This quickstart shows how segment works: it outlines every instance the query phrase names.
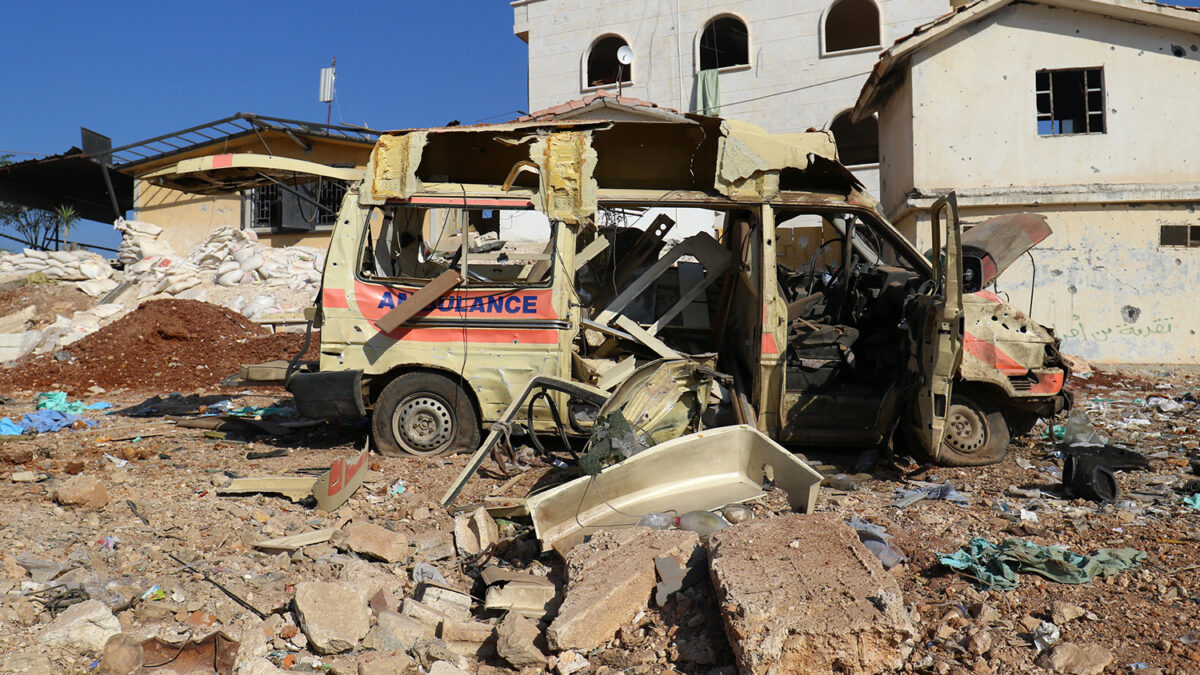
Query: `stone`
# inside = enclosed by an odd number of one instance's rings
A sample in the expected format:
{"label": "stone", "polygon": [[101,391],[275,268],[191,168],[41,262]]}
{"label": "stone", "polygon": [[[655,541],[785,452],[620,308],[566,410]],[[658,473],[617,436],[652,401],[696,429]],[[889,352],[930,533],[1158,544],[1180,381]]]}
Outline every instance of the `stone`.
{"label": "stone", "polygon": [[575,547],[566,555],[568,585],[557,615],[547,631],[549,646],[556,651],[571,649],[590,651],[611,639],[621,627],[647,608],[656,586],[655,558],[672,557],[689,566],[701,564],[704,554],[697,533],[679,530],[653,530],[644,526],[597,533],[588,541]]}
{"label": "stone", "polygon": [[378,613],[376,625],[369,631],[361,644],[366,648],[381,651],[410,650],[417,641],[435,637],[435,628],[409,616],[385,610]]}
{"label": "stone", "polygon": [[402,675],[419,672],[415,661],[402,650],[390,650],[364,655],[359,661],[357,667],[357,675]]}
{"label": "stone", "polygon": [[455,542],[458,553],[468,555],[474,555],[486,550],[499,541],[498,525],[482,506],[469,515],[460,515],[455,518],[454,527]]}
{"label": "stone", "polygon": [[555,666],[555,672],[559,675],[570,675],[590,667],[590,662],[581,655],[573,651],[564,651],[557,656],[557,660]]}
{"label": "stone", "polygon": [[429,675],[470,675],[467,671],[452,664],[446,661],[438,661],[433,663],[429,670]]}
{"label": "stone", "polygon": [[1076,605],[1061,601],[1057,601],[1052,604],[1051,615],[1053,623],[1062,626],[1069,622],[1079,618],[1085,616],[1086,610]]}
{"label": "stone", "polygon": [[97,478],[84,474],[79,474],[69,479],[55,490],[54,497],[59,504],[66,505],[75,505],[95,509],[103,508],[108,502],[109,498],[103,483]]}
{"label": "stone", "polygon": [[837,513],[794,514],[744,522],[713,534],[709,541],[709,569],[724,618],[724,625],[740,671],[745,674],[777,672],[829,673],[838,672],[875,673],[900,670],[912,650],[916,633],[904,604],[898,584]]}
{"label": "stone", "polygon": [[1065,642],[1057,645],[1045,652],[1037,659],[1036,664],[1041,667],[1056,673],[1067,675],[1100,675],[1113,659],[1112,653],[1107,649],[1097,644],[1077,645]]}
{"label": "stone", "polygon": [[449,533],[439,530],[433,530],[415,534],[411,539],[416,548],[416,556],[427,561],[436,561],[453,557],[455,553],[455,548]]}
{"label": "stone", "polygon": [[133,636],[127,633],[119,633],[110,637],[106,643],[99,663],[98,672],[102,675],[131,675],[139,670],[143,664],[144,650],[142,644]]}
{"label": "stone", "polygon": [[359,590],[348,584],[336,582],[302,582],[296,585],[294,604],[299,624],[314,651],[321,654],[333,654],[347,651],[357,646],[358,642],[366,636],[370,628],[371,612]]}
{"label": "stone", "polygon": [[457,668],[464,669],[468,667],[468,661],[466,657],[454,651],[443,641],[439,639],[432,639],[418,641],[410,651],[416,657],[418,664],[432,672],[432,666],[439,661],[446,661]]}
{"label": "stone", "polygon": [[494,638],[495,630],[492,625],[480,622],[472,622],[447,621],[442,623],[440,634],[440,638],[458,653],[470,656],[480,654],[483,646]]}
{"label": "stone", "polygon": [[979,655],[987,653],[996,643],[995,637],[990,631],[984,630],[977,630],[968,638],[966,647],[972,654]]}
{"label": "stone", "polygon": [[408,540],[404,535],[372,523],[354,523],[344,528],[345,548],[358,554],[388,563],[408,561],[409,553]]}
{"label": "stone", "polygon": [[109,638],[122,632],[119,621],[101,600],[89,600],[68,607],[51,623],[37,640],[43,644],[87,651],[99,652],[104,648]]}
{"label": "stone", "polygon": [[496,645],[497,653],[508,663],[518,669],[527,666],[544,666],[547,658],[535,644],[541,633],[535,624],[515,612],[509,611],[496,628],[497,641]]}

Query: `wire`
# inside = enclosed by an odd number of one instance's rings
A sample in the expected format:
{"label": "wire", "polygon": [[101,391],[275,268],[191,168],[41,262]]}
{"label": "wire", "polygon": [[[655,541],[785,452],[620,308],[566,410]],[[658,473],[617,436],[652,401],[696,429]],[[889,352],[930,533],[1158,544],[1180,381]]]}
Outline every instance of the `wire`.
{"label": "wire", "polygon": [[[869,75],[871,71],[864,71],[858,73],[828,80],[778,92],[732,102],[722,102],[720,107],[724,108],[730,106],[751,102],[795,92],[813,88],[832,83],[856,78],[865,75]],[[697,108],[688,111],[694,113],[700,112]]]}

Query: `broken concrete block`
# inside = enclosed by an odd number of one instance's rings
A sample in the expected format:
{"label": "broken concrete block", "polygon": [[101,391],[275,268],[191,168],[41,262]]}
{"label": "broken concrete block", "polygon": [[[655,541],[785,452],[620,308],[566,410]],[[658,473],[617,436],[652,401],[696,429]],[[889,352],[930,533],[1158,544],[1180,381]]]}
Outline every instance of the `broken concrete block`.
{"label": "broken concrete block", "polygon": [[537,626],[517,612],[510,610],[496,628],[497,641],[496,645],[497,653],[507,662],[515,668],[520,669],[525,666],[544,666],[547,658],[535,644],[540,634]]}
{"label": "broken concrete block", "polygon": [[469,622],[447,621],[442,623],[440,637],[451,649],[460,654],[483,658],[486,654],[494,652],[494,627],[489,624],[478,622]]}
{"label": "broken concrete block", "polygon": [[109,497],[103,483],[97,478],[84,474],[80,474],[69,479],[55,491],[54,497],[57,502],[63,505],[76,505],[94,509],[100,509],[108,503]]}
{"label": "broken concrete block", "polygon": [[354,648],[370,629],[371,612],[359,590],[349,584],[333,582],[300,582],[296,587],[294,602],[299,623],[315,652],[322,654],[340,653]]}
{"label": "broken concrete block", "polygon": [[401,613],[414,619],[432,628],[437,629],[443,621],[452,620],[449,616],[426,604],[412,598],[405,598],[401,607]]}
{"label": "broken concrete block", "polygon": [[423,584],[419,589],[420,596],[419,600],[426,605],[458,621],[470,621],[471,597],[467,594],[445,587],[428,584]]}
{"label": "broken concrete block", "polygon": [[1108,649],[1096,644],[1078,645],[1064,642],[1043,653],[1036,661],[1037,665],[1053,672],[1068,675],[1100,675],[1113,659],[1113,655]]}
{"label": "broken concrete block", "polygon": [[344,529],[344,548],[364,556],[390,563],[406,561],[409,556],[409,548],[407,539],[404,535],[372,523],[356,523],[348,526]]}
{"label": "broken concrete block", "polygon": [[452,664],[446,661],[436,661],[429,669],[429,675],[470,675],[467,671]]}
{"label": "broken concrete block", "polygon": [[594,649],[612,638],[621,627],[647,608],[656,585],[655,558],[672,557],[689,565],[702,564],[704,553],[696,533],[678,530],[652,530],[644,526],[619,530],[598,532],[591,540],[572,549],[567,556],[568,587],[556,618],[547,631],[549,646],[555,650],[576,649],[584,651]]}
{"label": "broken concrete block", "polygon": [[567,651],[558,655],[554,666],[557,675],[571,675],[589,667],[590,663],[584,656],[572,651]]}
{"label": "broken concrete block", "polygon": [[435,637],[436,626],[431,626],[410,616],[391,611],[385,610],[378,613],[376,625],[369,631],[362,643],[363,647],[379,651],[408,650],[418,641]]}
{"label": "broken concrete block", "polygon": [[99,662],[98,671],[101,675],[131,675],[139,671],[143,663],[144,649],[140,641],[130,634],[126,633],[118,633],[107,640]]}
{"label": "broken concrete block", "polygon": [[797,672],[818,674],[840,672],[875,673],[899,669],[911,652],[915,633],[895,579],[884,570],[878,559],[864,547],[854,530],[835,514],[793,514],[774,518],[744,522],[712,535],[709,542],[710,572],[723,611],[726,631],[742,674]]}
{"label": "broken concrete block", "polygon": [[471,555],[477,554],[493,545],[499,541],[499,534],[497,524],[485,509],[481,507],[469,515],[460,515],[455,518],[454,533],[457,550],[460,554]]}
{"label": "broken concrete block", "polygon": [[432,667],[439,661],[445,661],[456,668],[463,669],[468,668],[468,661],[466,657],[453,651],[445,642],[439,639],[418,641],[411,651],[421,666],[433,673]]}
{"label": "broken concrete block", "polygon": [[416,548],[416,557],[428,561],[435,561],[453,557],[455,553],[455,548],[449,533],[438,530],[434,530],[415,534],[411,539]]}
{"label": "broken concrete block", "polygon": [[409,673],[417,673],[419,670],[414,660],[401,650],[383,651],[365,655],[359,660],[357,667],[357,675],[405,675]]}
{"label": "broken concrete block", "polygon": [[102,651],[111,636],[121,633],[120,623],[104,603],[94,599],[72,605],[62,612],[47,628],[37,640],[43,644],[96,652]]}
{"label": "broken concrete block", "polygon": [[557,610],[558,588],[548,578],[527,573],[491,566],[484,569],[481,574],[483,580],[487,587],[485,598],[485,608],[515,611],[528,618],[543,618]]}

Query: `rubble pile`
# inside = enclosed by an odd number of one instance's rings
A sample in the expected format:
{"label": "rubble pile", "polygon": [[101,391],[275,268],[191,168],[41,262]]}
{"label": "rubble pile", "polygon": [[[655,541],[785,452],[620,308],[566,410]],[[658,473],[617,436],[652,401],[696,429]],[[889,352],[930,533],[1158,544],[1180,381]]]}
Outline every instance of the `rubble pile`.
{"label": "rubble pile", "polygon": [[[1200,382],[1188,375],[1119,376],[1098,371],[1075,388],[1097,434],[1146,460],[1144,468],[1116,471],[1120,496],[1108,504],[1074,497],[1062,485],[1064,418],[1014,442],[1004,463],[971,469],[936,468],[903,457],[811,452],[805,461],[828,478],[811,513],[794,513],[791,496],[777,487],[725,514],[731,522],[710,534],[657,523],[656,528],[613,525],[560,555],[540,540],[530,518],[514,507],[520,496],[575,477],[536,453],[526,456],[533,469],[510,478],[487,469],[469,481],[450,512],[439,501],[469,459],[463,455],[431,458],[369,456],[345,501],[324,512],[311,500],[271,492],[280,480],[307,481],[363,447],[360,431],[327,425],[259,436],[207,438],[177,422],[123,416],[150,406],[201,422],[205,408],[272,414],[260,399],[193,397],[144,400],[131,392],[110,397],[121,412],[104,417],[85,409],[100,427],[11,439],[0,445],[0,644],[7,672],[129,672],[174,657],[209,672],[460,673],[834,673],[1191,673],[1200,661],[1200,513],[1185,500],[1199,493],[1196,396]],[[143,325],[148,348],[186,339],[182,315],[253,342],[256,327],[231,312],[188,301],[154,301],[157,323]],[[1020,583],[996,584],[977,571],[944,562],[973,555],[984,539],[1020,557],[1009,571],[979,563]],[[126,325],[113,339],[136,340],[134,314],[76,344],[83,346]],[[1093,559],[1121,551],[1121,566],[1071,568],[1062,561]],[[33,397],[4,404],[6,415],[21,414]],[[231,491],[232,480],[261,482],[259,491]]]}
{"label": "rubble pile", "polygon": [[77,395],[96,387],[107,390],[119,388],[156,391],[190,390],[217,384],[225,377],[237,372],[241,365],[275,359],[291,359],[302,346],[303,335],[288,333],[273,334],[231,310],[207,303],[190,300],[153,300],[142,304],[138,309],[53,353],[36,357],[11,368],[0,370],[0,388],[34,389],[63,389]]}

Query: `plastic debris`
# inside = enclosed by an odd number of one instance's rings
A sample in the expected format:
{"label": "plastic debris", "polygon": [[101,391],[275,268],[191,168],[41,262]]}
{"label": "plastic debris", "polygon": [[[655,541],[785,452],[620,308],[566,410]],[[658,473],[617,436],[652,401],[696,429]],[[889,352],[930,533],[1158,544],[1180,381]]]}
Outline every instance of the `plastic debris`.
{"label": "plastic debris", "polygon": [[970,505],[969,501],[948,482],[939,484],[925,483],[914,483],[918,486],[914,489],[898,489],[894,501],[889,505],[900,508],[904,508],[916,502],[924,499],[949,501],[961,507],[966,507]]}
{"label": "plastic debris", "polygon": [[1033,642],[1038,651],[1043,651],[1055,644],[1061,639],[1061,632],[1058,626],[1052,622],[1044,621],[1038,625],[1033,634]]}
{"label": "plastic debris", "polygon": [[1196,493],[1182,499],[1183,503],[1189,507],[1195,510],[1200,510],[1200,493]]}
{"label": "plastic debris", "polygon": [[908,558],[891,540],[891,538],[886,532],[886,528],[857,518],[853,518],[847,522],[857,533],[864,546],[879,559],[885,569],[890,569]]}

